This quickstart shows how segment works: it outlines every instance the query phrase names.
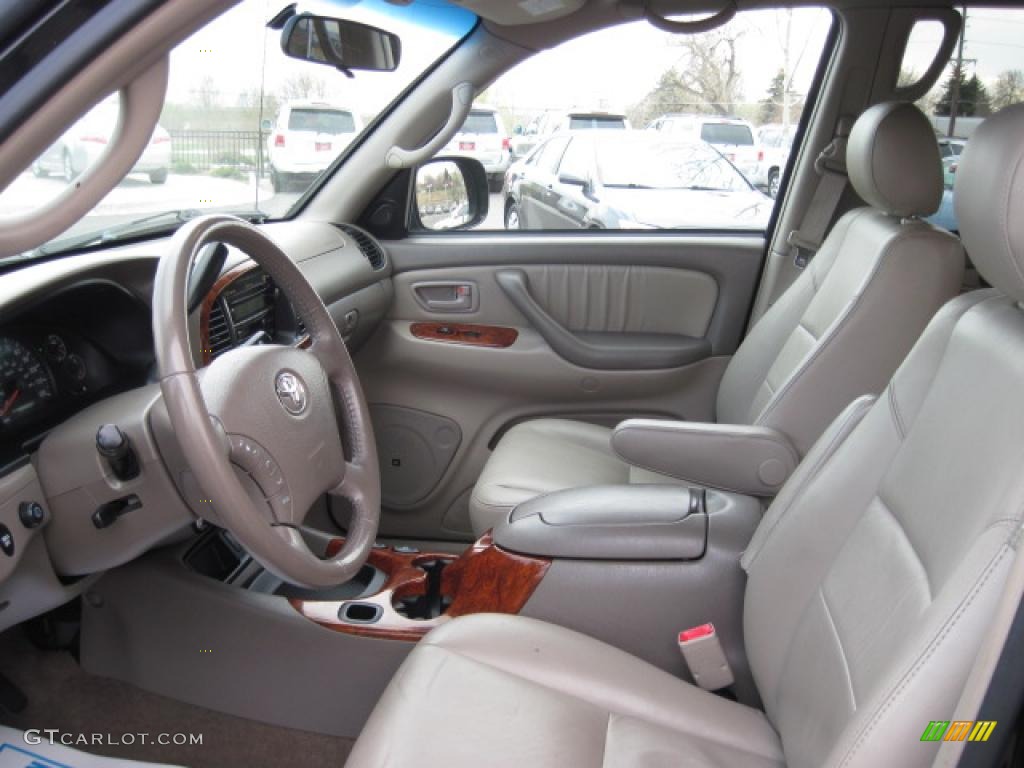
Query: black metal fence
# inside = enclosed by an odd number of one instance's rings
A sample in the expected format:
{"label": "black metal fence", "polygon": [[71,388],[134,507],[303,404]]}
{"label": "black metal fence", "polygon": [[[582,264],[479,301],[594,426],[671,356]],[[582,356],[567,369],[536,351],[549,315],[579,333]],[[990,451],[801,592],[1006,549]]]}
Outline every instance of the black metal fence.
{"label": "black metal fence", "polygon": [[267,166],[266,146],[267,132],[256,131],[177,130],[172,130],[171,134],[171,153],[172,170],[178,173],[207,172],[217,168],[227,168],[254,172],[260,177]]}

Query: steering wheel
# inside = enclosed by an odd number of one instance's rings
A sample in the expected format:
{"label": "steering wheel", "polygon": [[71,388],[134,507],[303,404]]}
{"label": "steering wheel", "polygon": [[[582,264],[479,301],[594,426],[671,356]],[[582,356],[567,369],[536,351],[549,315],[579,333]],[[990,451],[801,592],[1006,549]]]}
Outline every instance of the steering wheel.
{"label": "steering wheel", "polygon": [[[267,235],[241,219],[226,215],[212,215],[193,219],[178,230],[160,262],[154,284],[153,323],[161,390],[178,442],[194,474],[223,524],[262,565],[290,583],[314,589],[339,585],[354,577],[369,555],[376,536],[380,512],[380,472],[368,409],[347,347],[321,299],[290,258]],[[312,338],[309,350],[277,345],[242,347],[227,352],[197,372],[188,335],[187,287],[190,267],[198,252],[211,241],[236,246],[262,267],[291,303]],[[332,558],[322,559],[309,550],[299,529],[310,507],[325,493],[349,500],[353,516],[343,549]]]}

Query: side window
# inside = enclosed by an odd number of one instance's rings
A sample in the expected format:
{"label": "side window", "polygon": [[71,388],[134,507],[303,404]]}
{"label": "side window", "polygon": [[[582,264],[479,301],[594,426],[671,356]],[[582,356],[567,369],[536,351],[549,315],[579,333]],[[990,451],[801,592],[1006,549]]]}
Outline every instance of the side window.
{"label": "side window", "polygon": [[568,137],[558,137],[548,142],[540,151],[536,163],[538,170],[547,174],[555,174],[563,154],[569,141]]}
{"label": "side window", "polygon": [[[933,223],[954,232],[960,231],[955,211],[956,175],[962,150],[969,142],[978,125],[989,115],[1011,105],[1024,102],[1024,47],[1020,43],[1020,33],[1024,28],[1024,9],[973,6],[967,9],[962,37],[937,84],[917,104],[930,119],[936,131],[942,160],[944,191],[940,209],[928,219]],[[915,82],[931,63],[941,38],[941,26],[936,22],[920,21],[913,29],[904,53],[899,79],[902,84]]]}
{"label": "side window", "polygon": [[[473,109],[493,113],[503,135],[474,134],[450,149],[479,159],[488,174],[491,192],[488,216],[478,229],[505,229],[504,212],[513,208],[523,212],[514,228],[541,229],[593,226],[604,229],[765,230],[772,215],[775,191],[791,150],[785,141],[767,151],[756,138],[761,127],[775,127],[777,135],[790,136],[805,109],[833,18],[826,8],[804,7],[791,9],[743,11],[723,27],[696,35],[671,35],[641,20],[590,33],[534,55],[498,78],[477,100]],[[535,187],[550,185],[554,196],[569,195],[588,211],[576,223],[568,217],[536,214]],[[579,178],[594,182],[586,197],[579,195]],[[556,178],[560,175],[577,177],[568,184]],[[610,181],[601,178],[604,169],[614,173]]]}
{"label": "side window", "polygon": [[570,143],[563,156],[558,171],[560,176],[564,175],[584,180],[590,180],[592,173],[593,148],[589,141],[582,137],[575,137]]}

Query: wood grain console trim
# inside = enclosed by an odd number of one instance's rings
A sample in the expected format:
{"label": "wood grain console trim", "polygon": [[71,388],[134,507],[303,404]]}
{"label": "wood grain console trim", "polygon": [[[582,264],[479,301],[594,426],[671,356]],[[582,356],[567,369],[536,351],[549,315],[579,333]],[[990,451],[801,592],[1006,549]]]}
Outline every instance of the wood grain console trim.
{"label": "wood grain console trim", "polygon": [[[252,271],[259,268],[255,262],[247,261],[236,265],[221,275],[204,298],[200,308],[200,344],[202,365],[206,367],[212,360],[212,351],[209,339],[209,332],[210,316],[215,305],[225,290],[237,280]],[[301,348],[308,348],[311,344],[311,337],[307,334],[300,337],[295,341],[294,346]]]}
{"label": "wood grain console trim", "polygon": [[416,322],[411,324],[410,331],[414,337],[430,341],[495,348],[507,348],[515,342],[519,333],[515,328],[460,323]]}
{"label": "wood grain console trim", "polygon": [[[316,601],[291,598],[290,603],[301,614],[327,628],[349,634],[382,639],[417,641],[430,630],[457,616],[486,612],[516,614],[523,608],[550,566],[550,559],[519,555],[496,547],[489,532],[458,557],[445,553],[400,553],[391,548],[372,550],[368,560],[369,564],[385,572],[387,579],[379,593],[353,601]],[[427,589],[427,573],[417,565],[439,559],[450,562],[441,575],[441,593],[451,598],[451,605],[442,615],[430,620],[409,619],[395,611],[394,604],[400,598],[425,594]],[[381,618],[373,624],[350,623],[339,618],[339,613],[346,602],[367,603],[381,606]],[[336,555],[344,543],[344,539],[335,539],[328,548],[328,556]]]}

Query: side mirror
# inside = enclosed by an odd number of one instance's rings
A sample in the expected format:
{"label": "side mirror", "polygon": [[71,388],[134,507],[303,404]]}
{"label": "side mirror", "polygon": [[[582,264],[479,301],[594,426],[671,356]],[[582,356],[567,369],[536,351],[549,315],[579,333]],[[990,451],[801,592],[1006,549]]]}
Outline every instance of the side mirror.
{"label": "side mirror", "polygon": [[270,133],[273,129],[273,121],[266,118],[261,121],[260,126],[262,132]]}
{"label": "side mirror", "polygon": [[472,228],[487,217],[489,197],[486,170],[477,159],[465,157],[436,157],[416,168],[410,206],[410,230],[445,231]]}
{"label": "side mirror", "polygon": [[516,124],[513,129],[513,134],[519,136],[523,135],[524,131],[522,124]]}
{"label": "side mirror", "polygon": [[320,64],[328,65],[350,74],[348,70],[393,71],[399,66],[401,49],[400,38],[395,34],[364,24],[352,21],[303,13],[292,17],[285,23],[281,35],[281,50],[289,57]]}
{"label": "side mirror", "polygon": [[589,180],[572,173],[563,173],[559,173],[558,181],[561,183],[581,187],[581,191],[584,196],[591,200],[598,200],[594,194],[592,182]]}

